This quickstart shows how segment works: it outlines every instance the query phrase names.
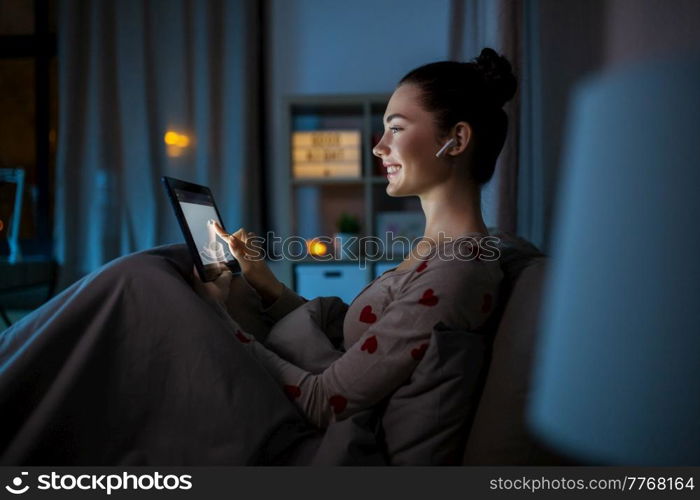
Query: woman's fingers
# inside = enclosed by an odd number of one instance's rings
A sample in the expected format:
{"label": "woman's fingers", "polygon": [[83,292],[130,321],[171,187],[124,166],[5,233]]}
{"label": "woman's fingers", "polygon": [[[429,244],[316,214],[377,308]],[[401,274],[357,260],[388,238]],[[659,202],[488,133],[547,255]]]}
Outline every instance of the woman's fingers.
{"label": "woman's fingers", "polygon": [[255,233],[246,231],[244,228],[240,228],[233,233],[226,233],[222,226],[218,222],[214,221],[214,226],[218,235],[227,242],[232,252],[236,254],[240,252],[240,255],[234,255],[238,258],[246,258],[249,253],[254,250],[248,248],[248,239],[256,235]]}
{"label": "woman's fingers", "polygon": [[243,259],[247,259],[250,252],[250,250],[244,240],[231,234],[228,240],[230,248],[236,252],[236,258]]}
{"label": "woman's fingers", "polygon": [[240,239],[244,236],[248,234],[244,228],[240,228],[236,231],[232,233],[227,233],[219,223],[215,221],[214,226],[216,231],[222,238],[226,238],[232,235]]}
{"label": "woman's fingers", "polygon": [[246,244],[247,240],[247,234],[243,228],[240,229],[234,233],[234,236],[239,240]]}
{"label": "woman's fingers", "polygon": [[218,222],[215,222],[214,225],[215,230],[219,236],[220,236],[225,239],[228,235],[223,228]]}
{"label": "woman's fingers", "polygon": [[230,236],[231,240],[237,249],[240,249],[245,255],[245,245],[243,241],[239,238],[233,235]]}

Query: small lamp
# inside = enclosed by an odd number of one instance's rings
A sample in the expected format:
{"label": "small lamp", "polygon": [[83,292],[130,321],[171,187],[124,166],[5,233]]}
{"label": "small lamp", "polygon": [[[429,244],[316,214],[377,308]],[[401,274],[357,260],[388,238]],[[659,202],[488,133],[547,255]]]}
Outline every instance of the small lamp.
{"label": "small lamp", "polygon": [[590,464],[647,465],[700,465],[700,56],[690,56],[682,60],[651,62],[610,73],[581,85],[575,97],[565,157],[566,174],[559,196],[559,212],[552,249],[553,263],[546,292],[542,333],[537,353],[528,421],[532,431],[554,449]]}

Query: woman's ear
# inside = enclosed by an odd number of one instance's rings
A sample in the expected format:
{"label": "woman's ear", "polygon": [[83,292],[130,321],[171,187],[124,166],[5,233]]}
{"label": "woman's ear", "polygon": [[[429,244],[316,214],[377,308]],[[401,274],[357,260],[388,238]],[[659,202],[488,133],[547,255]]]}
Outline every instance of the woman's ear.
{"label": "woman's ear", "polygon": [[456,144],[450,148],[448,153],[452,156],[456,156],[464,152],[470,144],[472,136],[472,128],[467,122],[461,121],[454,125],[452,135],[456,140]]}

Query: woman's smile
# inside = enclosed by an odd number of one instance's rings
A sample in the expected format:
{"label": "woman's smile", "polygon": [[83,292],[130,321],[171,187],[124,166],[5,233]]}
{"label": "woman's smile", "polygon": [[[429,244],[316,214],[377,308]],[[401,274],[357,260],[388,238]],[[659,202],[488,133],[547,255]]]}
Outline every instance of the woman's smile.
{"label": "woman's smile", "polygon": [[390,178],[397,175],[401,168],[402,167],[398,164],[387,164],[385,165],[387,178]]}

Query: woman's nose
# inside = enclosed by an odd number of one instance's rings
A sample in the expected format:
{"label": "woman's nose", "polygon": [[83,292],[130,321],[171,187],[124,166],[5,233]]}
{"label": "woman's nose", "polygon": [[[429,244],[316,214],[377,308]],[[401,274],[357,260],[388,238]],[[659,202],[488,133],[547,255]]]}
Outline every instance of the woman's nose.
{"label": "woman's nose", "polygon": [[372,150],[372,152],[375,156],[380,157],[384,156],[386,154],[387,150],[386,146],[383,143],[383,136],[377,144],[376,144]]}

